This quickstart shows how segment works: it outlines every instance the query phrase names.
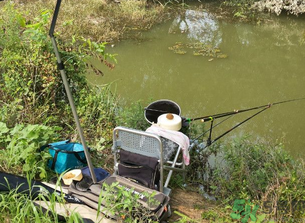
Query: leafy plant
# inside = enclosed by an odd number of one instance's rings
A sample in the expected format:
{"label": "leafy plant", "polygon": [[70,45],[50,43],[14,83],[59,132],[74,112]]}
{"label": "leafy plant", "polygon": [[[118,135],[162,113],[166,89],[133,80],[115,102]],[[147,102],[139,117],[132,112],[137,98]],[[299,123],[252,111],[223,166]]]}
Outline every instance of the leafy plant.
{"label": "leafy plant", "polygon": [[148,222],[154,223],[158,222],[154,213],[150,211],[148,207],[143,206],[138,200],[144,197],[148,206],[153,205],[157,202],[154,197],[155,193],[150,194],[144,191],[141,193],[135,193],[134,189],[131,189],[120,186],[118,182],[111,185],[103,184],[103,189],[99,197],[98,212],[102,212],[109,216],[115,217],[118,222],[143,222],[150,223]]}
{"label": "leafy plant", "polygon": [[[228,145],[218,146],[197,153],[193,158],[193,162],[198,163],[202,163],[202,165],[193,165],[189,176],[193,176],[192,180],[204,185],[205,191],[213,195],[218,199],[224,200],[224,204],[230,204],[237,199],[249,200],[259,205],[260,211],[269,214],[266,219],[273,216],[282,217],[292,216],[295,218],[302,216],[303,212],[302,206],[304,203],[305,185],[304,176],[305,166],[304,161],[300,160],[297,163],[287,152],[282,149],[283,145],[280,143],[274,145],[262,142],[251,143],[248,136],[237,140]],[[214,165],[210,165],[209,157],[214,154]]]}
{"label": "leafy plant", "polygon": [[12,168],[16,171],[23,172],[29,175],[33,178],[37,176],[41,179],[45,179],[47,177],[46,164],[47,160],[51,157],[47,151],[40,151],[39,148],[43,145],[48,143],[59,135],[55,133],[61,128],[53,127],[53,128],[41,125],[22,125],[24,124],[16,125],[13,129],[8,129],[4,123],[0,122],[0,126],[2,126],[4,131],[2,131],[0,144],[4,147],[0,150],[1,157],[0,161],[1,165],[4,170],[12,172]]}
{"label": "leafy plant", "polygon": [[[25,12],[18,11],[14,5],[8,2],[0,11],[0,68],[1,72],[0,81],[0,102],[3,106],[0,110],[0,121],[4,122],[11,127],[19,123],[43,124],[53,126],[60,126],[64,129],[61,133],[64,138],[70,138],[75,132],[74,121],[60,75],[56,68],[56,61],[48,34],[48,28],[51,14],[51,10],[42,10],[38,16],[33,18],[28,18]],[[93,87],[88,84],[85,75],[87,69],[91,69],[88,60],[92,57],[97,58],[111,68],[114,66],[109,60],[115,62],[115,58],[111,55],[105,52],[105,42],[99,43],[77,35],[64,40],[58,37],[56,32],[58,41],[68,80],[79,116],[87,137],[94,143],[98,142],[100,138],[105,138],[104,146],[111,141],[111,134],[109,130],[115,125],[114,118],[117,101],[116,97],[110,90],[110,85],[106,85],[98,87]]]}

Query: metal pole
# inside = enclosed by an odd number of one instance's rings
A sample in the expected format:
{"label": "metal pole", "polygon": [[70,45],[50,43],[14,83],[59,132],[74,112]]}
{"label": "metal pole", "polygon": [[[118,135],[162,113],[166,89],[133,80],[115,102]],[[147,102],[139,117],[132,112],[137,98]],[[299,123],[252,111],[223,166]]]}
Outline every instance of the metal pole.
{"label": "metal pole", "polygon": [[77,130],[83,146],[87,162],[91,175],[93,182],[95,183],[97,182],[96,177],[94,172],[94,168],[92,164],[89,151],[84,137],[82,128],[80,124],[78,115],[75,106],[74,102],[68,82],[64,68],[64,66],[59,53],[55,38],[53,34],[54,32],[56,21],[58,14],[61,2],[61,0],[58,0],[56,6],[53,17],[49,34],[51,38],[52,43],[57,60],[58,66],[59,71],[60,71],[64,86],[65,86],[65,90],[67,94],[70,106],[76,123]]}

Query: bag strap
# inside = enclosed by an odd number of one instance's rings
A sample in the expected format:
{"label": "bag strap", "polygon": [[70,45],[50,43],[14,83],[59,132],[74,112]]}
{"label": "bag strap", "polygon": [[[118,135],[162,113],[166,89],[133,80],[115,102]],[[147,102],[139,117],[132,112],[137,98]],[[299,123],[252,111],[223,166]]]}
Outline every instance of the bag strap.
{"label": "bag strap", "polygon": [[76,153],[73,153],[77,159],[83,163],[83,164],[87,164],[86,158],[84,156],[83,160],[78,153],[79,152],[74,152]]}
{"label": "bag strap", "polygon": [[48,144],[46,144],[40,147],[40,152],[45,151],[43,150],[49,147],[51,146]]}
{"label": "bag strap", "polygon": [[57,160],[58,154],[60,151],[58,150],[54,150],[55,152],[53,160],[51,167],[52,170],[55,170],[55,165]]}
{"label": "bag strap", "polygon": [[[55,165],[57,160],[58,154],[58,153],[63,151],[58,150],[54,150],[55,152],[53,160],[51,167],[52,170],[55,170]],[[83,164],[87,164],[86,159],[87,158],[82,159],[79,155],[78,153],[73,153],[77,159],[83,163]]]}
{"label": "bag strap", "polygon": [[67,140],[61,141],[53,143],[46,144],[40,147],[40,151],[44,151],[43,150],[52,146],[57,145],[66,144],[71,142],[71,139],[69,139]]}

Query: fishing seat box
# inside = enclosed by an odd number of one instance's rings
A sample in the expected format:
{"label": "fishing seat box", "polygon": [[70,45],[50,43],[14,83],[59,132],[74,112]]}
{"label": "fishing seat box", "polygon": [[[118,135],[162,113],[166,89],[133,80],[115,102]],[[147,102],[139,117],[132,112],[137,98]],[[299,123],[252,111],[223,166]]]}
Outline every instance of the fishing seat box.
{"label": "fishing seat box", "polygon": [[160,175],[159,163],[157,158],[145,156],[140,154],[132,153],[128,151],[121,149],[119,152],[119,157],[120,161],[118,164],[118,175],[129,179],[135,182],[144,186],[152,189],[156,189],[159,187]]}
{"label": "fishing seat box", "polygon": [[[118,217],[113,215],[109,212],[110,208],[107,209],[105,206],[106,204],[104,198],[110,193],[105,188],[109,187],[113,187],[113,191],[118,191],[120,187],[127,191],[132,191],[132,194],[140,195],[137,201],[138,202],[151,213],[153,214],[158,221],[164,220],[171,215],[169,204],[170,197],[163,193],[153,189],[148,188],[123,177],[118,175],[113,174],[104,180],[90,186],[87,191],[80,191],[75,188],[71,187],[69,189],[69,194],[73,195],[81,200],[89,206],[97,210],[99,209],[107,216],[115,219]],[[152,195],[152,199],[149,201],[148,196]],[[99,199],[101,199],[100,202],[100,208],[99,205]],[[150,201],[153,200],[153,202]]]}

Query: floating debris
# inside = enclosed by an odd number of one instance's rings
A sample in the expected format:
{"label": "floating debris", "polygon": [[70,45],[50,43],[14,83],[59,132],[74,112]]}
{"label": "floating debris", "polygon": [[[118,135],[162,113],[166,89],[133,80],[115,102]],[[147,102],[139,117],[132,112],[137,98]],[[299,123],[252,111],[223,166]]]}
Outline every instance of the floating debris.
{"label": "floating debris", "polygon": [[216,56],[218,57],[216,58],[222,58],[223,59],[229,57],[225,54],[220,54]]}
{"label": "floating debris", "polygon": [[168,49],[173,51],[174,53],[182,55],[187,53],[185,49],[184,44],[180,42],[176,42],[175,45],[171,46],[173,47],[168,47]]}
{"label": "floating debris", "polygon": [[[187,43],[185,44],[181,42],[177,42],[172,46],[168,47],[168,49],[172,51],[176,54],[184,55],[185,54],[192,49],[193,49],[193,53],[191,53],[195,56],[203,56],[212,58],[216,58],[223,59],[228,57],[227,55],[222,53],[220,49],[211,45],[202,43],[201,42],[191,43]],[[211,61],[214,59],[210,59],[207,61]]]}

